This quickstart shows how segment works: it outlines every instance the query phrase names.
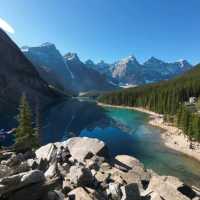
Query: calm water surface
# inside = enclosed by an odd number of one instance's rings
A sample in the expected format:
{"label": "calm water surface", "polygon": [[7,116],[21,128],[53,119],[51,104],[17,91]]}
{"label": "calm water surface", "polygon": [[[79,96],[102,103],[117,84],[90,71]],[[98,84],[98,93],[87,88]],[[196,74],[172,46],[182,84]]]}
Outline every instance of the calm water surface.
{"label": "calm water surface", "polygon": [[160,135],[161,130],[152,126],[148,125],[148,115],[140,112],[125,109],[111,108],[101,108],[92,102],[72,100],[73,101],[63,102],[49,109],[45,115],[45,125],[43,129],[43,142],[45,143],[65,140],[66,139],[72,136],[85,136],[98,138],[106,142],[113,157],[114,155],[121,154],[126,154],[134,156],[144,163],[147,168],[150,168],[162,175],[171,175],[179,177],[182,180],[189,184],[195,185],[200,187],[200,163],[193,159],[173,150],[167,149],[161,140]]}
{"label": "calm water surface", "polygon": [[[125,109],[109,108],[103,108],[98,106],[93,102],[73,100],[61,102],[49,108],[45,113],[43,120],[42,142],[45,144],[51,142],[61,141],[73,136],[85,136],[98,138],[106,142],[113,157],[118,154],[126,154],[134,156],[145,164],[146,168],[150,168],[162,175],[173,175],[178,177],[185,182],[189,184],[195,185],[200,187],[200,163],[191,158],[177,152],[169,149],[164,146],[161,140],[160,135],[161,130],[152,126],[148,125],[148,115],[135,111]],[[4,141],[3,145],[8,145],[12,140],[8,137],[6,141]],[[1,128],[6,126],[4,122],[7,122],[11,120],[5,120],[0,122]]]}

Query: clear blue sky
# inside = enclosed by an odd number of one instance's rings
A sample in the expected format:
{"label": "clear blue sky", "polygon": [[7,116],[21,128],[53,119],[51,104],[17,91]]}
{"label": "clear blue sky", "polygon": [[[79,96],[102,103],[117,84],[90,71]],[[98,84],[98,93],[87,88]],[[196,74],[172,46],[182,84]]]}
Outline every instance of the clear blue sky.
{"label": "clear blue sky", "polygon": [[6,0],[1,2],[0,11],[0,17],[10,23],[15,30],[15,34],[11,36],[19,46],[26,45],[34,46],[46,42],[50,42],[55,43],[57,47],[63,54],[69,51],[78,53],[81,59],[92,58],[95,62],[102,59],[108,62],[114,61],[132,54],[136,56],[139,61],[143,61],[152,56],[168,61],[172,61],[184,58],[193,63],[200,63],[200,0]]}

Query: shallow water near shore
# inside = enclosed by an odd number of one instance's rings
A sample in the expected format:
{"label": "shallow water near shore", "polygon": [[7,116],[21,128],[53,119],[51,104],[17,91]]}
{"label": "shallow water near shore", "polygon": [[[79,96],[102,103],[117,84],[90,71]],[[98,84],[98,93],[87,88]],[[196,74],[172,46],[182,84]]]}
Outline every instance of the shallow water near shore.
{"label": "shallow water near shore", "polygon": [[45,116],[45,125],[43,128],[43,135],[42,139],[44,144],[50,142],[61,141],[73,136],[85,136],[98,138],[106,142],[110,151],[112,156],[119,154],[126,154],[134,156],[144,163],[145,167],[152,169],[160,175],[170,175],[179,177],[183,181],[191,185],[194,185],[200,187],[200,163],[192,158],[186,156],[180,153],[165,147],[160,137],[161,129],[148,125],[148,115],[140,112],[126,109],[114,108],[108,108],[110,107],[103,108],[98,106],[93,102],[68,101],[66,102],[62,102],[48,110]]}

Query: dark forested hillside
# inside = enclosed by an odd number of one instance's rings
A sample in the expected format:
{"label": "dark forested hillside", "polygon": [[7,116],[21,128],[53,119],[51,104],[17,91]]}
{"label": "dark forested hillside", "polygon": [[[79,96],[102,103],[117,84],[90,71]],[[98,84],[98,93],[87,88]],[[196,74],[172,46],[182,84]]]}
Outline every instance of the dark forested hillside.
{"label": "dark forested hillside", "polygon": [[188,101],[190,97],[200,97],[200,65],[197,65],[196,67],[182,75],[169,81],[164,81],[159,83],[146,85],[134,88],[127,89],[116,92],[110,93],[100,97],[99,101],[109,104],[119,105],[134,106],[143,107],[148,109],[165,115],[166,118],[169,119],[183,130],[187,134],[192,138],[200,140],[200,117],[197,112],[193,112],[186,106],[184,102]]}

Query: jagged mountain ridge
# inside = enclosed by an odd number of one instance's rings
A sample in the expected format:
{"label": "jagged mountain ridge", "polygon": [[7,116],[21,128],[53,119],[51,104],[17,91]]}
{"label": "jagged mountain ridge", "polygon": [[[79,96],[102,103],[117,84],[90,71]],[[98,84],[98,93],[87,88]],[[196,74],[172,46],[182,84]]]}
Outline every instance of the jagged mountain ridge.
{"label": "jagged mountain ridge", "polygon": [[[100,61],[102,62],[96,64],[91,61],[89,62],[94,64],[92,65],[88,65],[88,67],[91,67],[96,70],[103,74],[105,74],[108,78],[113,80],[114,78],[114,82],[118,82],[118,84],[142,84],[156,82],[163,80],[166,80],[183,73],[188,70],[192,68],[192,66],[189,62],[185,60],[181,60],[176,62],[172,62],[172,63],[165,62],[154,57],[152,57],[142,64],[138,62],[136,58],[133,55],[118,61],[112,64],[105,63],[104,61]],[[103,63],[103,69],[101,63]]]}
{"label": "jagged mountain ridge", "polygon": [[57,50],[55,45],[50,43],[45,43],[41,45],[36,47],[23,47],[21,48],[23,52],[27,57],[34,65],[40,74],[43,79],[48,83],[53,86],[63,90],[70,90],[71,88],[72,77],[68,67],[59,51]]}
{"label": "jagged mountain ridge", "polygon": [[6,112],[7,115],[10,112],[16,111],[19,103],[19,100],[22,94],[25,93],[33,107],[36,103],[37,100],[42,107],[52,102],[55,94],[51,91],[45,81],[42,80],[39,75],[35,68],[32,64],[23,54],[18,47],[1,28],[0,31],[0,113]]}
{"label": "jagged mountain ridge", "polygon": [[42,45],[37,47],[22,47],[23,52],[32,63],[33,63],[43,79],[53,86],[63,90],[72,91],[76,93],[88,91],[104,91],[116,89],[116,86],[112,85],[107,79],[106,76],[91,68],[89,68],[78,58],[77,54],[73,53],[69,53],[64,56],[62,56],[60,52],[56,48],[54,44],[46,43]]}
{"label": "jagged mountain ridge", "polygon": [[106,76],[91,68],[88,68],[86,64],[83,63],[75,53],[69,53],[64,56],[64,58],[74,76],[73,88],[75,88],[79,91],[83,92],[88,91],[102,91],[115,90],[117,87],[109,82],[106,77]]}

